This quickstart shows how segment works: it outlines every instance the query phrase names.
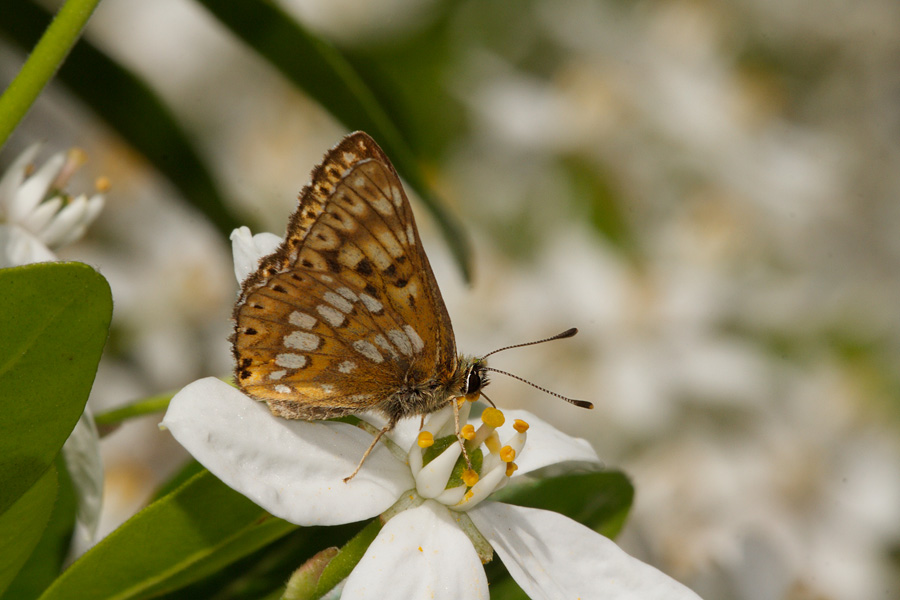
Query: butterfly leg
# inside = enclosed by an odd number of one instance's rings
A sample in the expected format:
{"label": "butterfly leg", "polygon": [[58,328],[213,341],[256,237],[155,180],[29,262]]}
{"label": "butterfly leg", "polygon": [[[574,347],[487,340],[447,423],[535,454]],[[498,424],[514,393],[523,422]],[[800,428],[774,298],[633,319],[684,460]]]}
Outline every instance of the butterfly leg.
{"label": "butterfly leg", "polygon": [[383,435],[392,430],[395,425],[395,421],[390,421],[383,429],[379,431],[372,442],[363,455],[355,470],[347,477],[342,480],[346,483],[349,482],[360,470],[363,464],[376,445]]}
{"label": "butterfly leg", "polygon": [[461,447],[462,453],[468,468],[471,470],[473,469],[468,453],[465,446],[465,440],[462,436],[461,431],[459,415],[459,399],[454,398],[453,401],[455,430],[458,441]]}

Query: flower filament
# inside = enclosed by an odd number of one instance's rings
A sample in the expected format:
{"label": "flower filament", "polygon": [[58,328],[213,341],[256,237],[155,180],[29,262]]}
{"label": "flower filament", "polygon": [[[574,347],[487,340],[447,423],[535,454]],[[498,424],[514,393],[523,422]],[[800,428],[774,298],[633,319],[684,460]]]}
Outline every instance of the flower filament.
{"label": "flower filament", "polygon": [[[513,461],[521,452],[526,440],[527,423],[517,419],[514,425],[515,433],[502,443],[496,429],[505,423],[505,417],[500,410],[490,407],[484,410],[481,417],[482,423],[477,429],[470,423],[459,429],[472,467],[466,464],[455,430],[452,405],[428,416],[419,435],[409,451],[409,464],[416,483],[416,492],[423,498],[433,499],[453,510],[465,511],[473,507],[496,490],[506,485],[517,467]],[[467,402],[458,407],[460,422],[466,422],[472,404]]]}

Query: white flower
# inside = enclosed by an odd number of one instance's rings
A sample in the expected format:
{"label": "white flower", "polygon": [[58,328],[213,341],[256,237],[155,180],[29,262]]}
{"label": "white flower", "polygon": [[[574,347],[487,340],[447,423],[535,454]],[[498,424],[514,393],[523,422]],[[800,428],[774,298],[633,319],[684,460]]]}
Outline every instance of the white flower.
{"label": "white flower", "polygon": [[32,162],[39,149],[39,145],[32,145],[21,154],[0,179],[0,268],[57,260],[53,250],[72,243],[81,237],[90,223],[96,218],[103,206],[104,196],[98,193],[89,198],[84,194],[72,198],[59,192],[59,188],[84,159],[81,152],[74,150],[67,155],[59,153],[50,158],[44,165],[31,174]]}
{"label": "white flower", "polygon": [[[387,444],[378,444],[354,479],[343,483],[371,441],[371,434],[349,423],[292,421],[273,417],[267,407],[213,377],[189,384],[173,398],[162,425],[212,473],[271,513],[301,526],[336,525],[372,518],[388,511],[392,515],[346,582],[342,593],[344,598],[374,598],[389,597],[488,598],[488,588],[481,557],[472,540],[486,540],[503,561],[513,578],[531,598],[697,598],[695,594],[660,572],[622,552],[611,540],[558,513],[492,502],[486,497],[510,479],[501,450],[518,447],[514,478],[554,464],[568,462],[600,464],[586,441],[569,437],[523,411],[506,411],[516,420],[530,425],[528,438],[508,421],[498,428],[482,425],[481,432],[488,428],[480,479],[467,493],[467,487],[444,489],[461,449],[455,442],[423,467],[415,419],[400,422]],[[453,410],[449,407],[427,417],[424,430],[436,432],[436,440],[453,430]],[[368,415],[376,431],[383,423]],[[460,410],[468,413],[468,402]]]}
{"label": "white flower", "polygon": [[[188,385],[173,398],[162,424],[200,462],[224,482],[275,515],[302,526],[343,524],[383,516],[384,526],[344,584],[342,598],[488,598],[488,586],[482,564],[495,550],[519,586],[532,598],[637,598],[696,599],[697,595],[662,573],[628,555],[609,539],[558,513],[492,502],[488,496],[517,477],[557,464],[600,465],[596,454],[586,441],[570,437],[523,411],[509,411],[509,421],[497,409],[485,409],[481,425],[462,428],[474,472],[462,467],[451,405],[427,417],[420,433],[417,419],[404,420],[376,446],[357,475],[346,484],[342,479],[351,473],[384,421],[379,415],[364,414],[368,430],[348,423],[329,421],[312,422],[281,419],[272,415],[267,407],[217,379],[207,378]],[[232,234],[237,279],[242,280],[280,240],[272,234],[252,236],[245,227]],[[471,404],[465,401],[460,408],[460,423],[466,422]]]}

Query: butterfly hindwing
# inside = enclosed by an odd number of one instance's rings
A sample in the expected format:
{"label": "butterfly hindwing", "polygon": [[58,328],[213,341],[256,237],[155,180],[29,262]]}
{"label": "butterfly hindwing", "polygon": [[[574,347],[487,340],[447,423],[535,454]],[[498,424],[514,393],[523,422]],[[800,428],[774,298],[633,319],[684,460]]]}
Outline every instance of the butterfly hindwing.
{"label": "butterfly hindwing", "polygon": [[410,206],[397,174],[384,154],[370,137],[360,131],[347,137],[326,155],[323,163],[314,170],[311,183],[302,191],[299,207],[291,219],[285,241],[275,253],[261,260],[259,269],[245,281],[235,312],[234,354],[237,361],[236,380],[245,393],[268,402],[275,413],[285,417],[311,419],[337,416],[374,408],[407,385],[448,378],[456,366],[455,345],[449,319],[419,237]]}

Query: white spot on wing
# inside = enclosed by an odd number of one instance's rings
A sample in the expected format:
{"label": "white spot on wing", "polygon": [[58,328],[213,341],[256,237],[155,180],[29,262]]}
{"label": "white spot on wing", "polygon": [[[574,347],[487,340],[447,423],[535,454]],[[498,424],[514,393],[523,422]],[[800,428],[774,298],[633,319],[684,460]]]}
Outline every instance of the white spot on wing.
{"label": "white spot on wing", "polygon": [[364,293],[359,296],[364,305],[370,312],[375,314],[379,313],[383,310],[383,306],[381,302],[371,296]]}
{"label": "white spot on wing", "polygon": [[412,344],[413,348],[416,353],[421,352],[424,347],[424,343],[422,339],[414,329],[410,325],[406,324],[403,325],[403,329]]}
{"label": "white spot on wing", "polygon": [[338,371],[346,374],[350,373],[357,368],[357,364],[352,361],[348,360],[341,363],[338,367]]}
{"label": "white spot on wing", "polygon": [[403,202],[402,193],[397,187],[392,186],[391,188],[392,198],[395,206],[399,208]]}
{"label": "white spot on wing", "polygon": [[383,216],[392,216],[393,210],[390,204],[380,193],[377,197],[369,198],[369,204],[379,213]]}
{"label": "white spot on wing", "polygon": [[291,324],[304,329],[310,329],[316,324],[316,318],[306,313],[298,311],[292,311],[289,316],[289,321]]}
{"label": "white spot on wing", "polygon": [[288,394],[292,393],[292,392],[291,388],[285,385],[281,384],[277,385],[276,385],[274,389],[279,393],[284,394]]}
{"label": "white spot on wing", "polygon": [[281,353],[276,356],[275,362],[278,366],[290,369],[299,369],[305,366],[307,362],[306,356],[292,353]]}
{"label": "white spot on wing", "polygon": [[399,356],[396,350],[387,340],[385,337],[379,334],[374,337],[375,344],[381,348],[389,353],[392,357],[396,358]]}
{"label": "white spot on wing", "polygon": [[365,357],[376,363],[382,363],[384,359],[381,354],[375,346],[366,340],[357,340],[352,343],[355,350],[356,350]]}
{"label": "white spot on wing", "polygon": [[388,336],[393,344],[405,355],[408,356],[412,354],[412,346],[410,341],[404,332],[398,329],[393,329],[388,332]]}
{"label": "white spot on wing", "polygon": [[286,370],[279,370],[277,371],[272,371],[269,375],[269,379],[275,381],[279,380],[285,376],[287,372]]}
{"label": "white spot on wing", "polygon": [[359,297],[353,291],[346,287],[341,287],[336,290],[338,294],[345,298],[351,302],[355,302],[359,300]]}
{"label": "white spot on wing", "polygon": [[286,347],[293,348],[303,351],[308,352],[316,350],[320,343],[320,338],[314,334],[306,332],[294,332],[284,337],[284,344]]}
{"label": "white spot on wing", "polygon": [[336,308],[345,313],[351,312],[353,308],[353,304],[340,294],[328,290],[323,296],[326,302],[332,305]]}
{"label": "white spot on wing", "polygon": [[322,316],[324,320],[334,327],[338,327],[342,325],[345,319],[344,314],[331,306],[322,304],[316,307],[317,312]]}
{"label": "white spot on wing", "polygon": [[414,244],[415,236],[414,230],[412,224],[410,223],[408,224],[407,225],[406,232],[408,240],[408,242],[410,245]]}

